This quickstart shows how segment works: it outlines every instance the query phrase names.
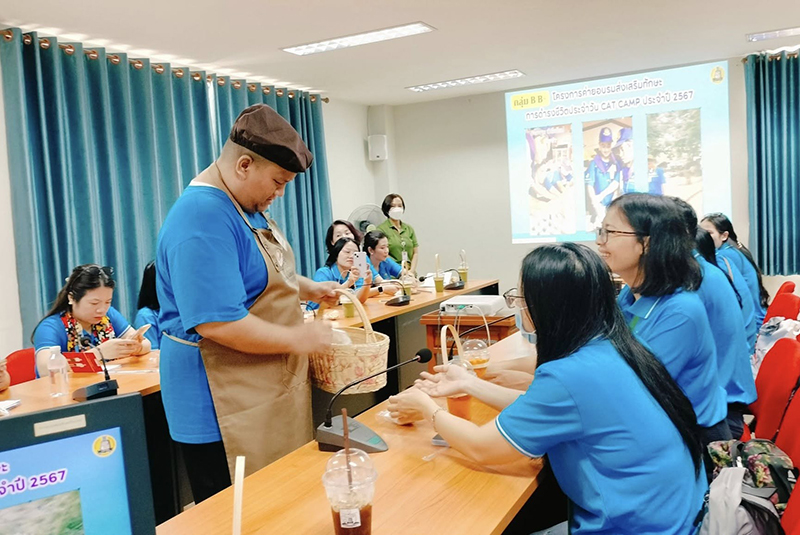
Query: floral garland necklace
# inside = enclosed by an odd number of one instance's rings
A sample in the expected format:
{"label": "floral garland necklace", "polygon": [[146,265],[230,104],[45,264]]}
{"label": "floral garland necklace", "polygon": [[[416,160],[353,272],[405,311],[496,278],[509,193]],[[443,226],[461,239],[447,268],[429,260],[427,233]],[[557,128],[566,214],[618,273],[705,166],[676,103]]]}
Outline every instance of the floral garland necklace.
{"label": "floral garland necklace", "polygon": [[[71,352],[82,349],[81,339],[83,338],[83,328],[80,324],[68,310],[61,315],[61,320],[64,325],[67,336],[67,351]],[[97,345],[115,337],[115,331],[107,315],[102,318],[97,324],[92,324],[90,333],[93,341],[97,340]]]}

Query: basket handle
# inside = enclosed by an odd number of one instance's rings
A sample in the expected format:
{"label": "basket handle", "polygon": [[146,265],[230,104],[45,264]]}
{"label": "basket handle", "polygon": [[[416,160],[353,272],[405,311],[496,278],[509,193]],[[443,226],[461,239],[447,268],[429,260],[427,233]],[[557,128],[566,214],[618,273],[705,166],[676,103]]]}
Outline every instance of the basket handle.
{"label": "basket handle", "polygon": [[458,354],[461,358],[464,355],[461,341],[459,335],[452,325],[446,324],[442,326],[440,333],[440,345],[442,352],[442,365],[446,364],[448,360],[447,357],[448,352],[447,347],[447,329],[451,331],[455,341]]}
{"label": "basket handle", "polygon": [[345,297],[353,303],[362,321],[367,337],[367,341],[370,343],[375,343],[373,327],[362,304],[353,292],[347,291],[340,289],[335,289],[334,292]]}

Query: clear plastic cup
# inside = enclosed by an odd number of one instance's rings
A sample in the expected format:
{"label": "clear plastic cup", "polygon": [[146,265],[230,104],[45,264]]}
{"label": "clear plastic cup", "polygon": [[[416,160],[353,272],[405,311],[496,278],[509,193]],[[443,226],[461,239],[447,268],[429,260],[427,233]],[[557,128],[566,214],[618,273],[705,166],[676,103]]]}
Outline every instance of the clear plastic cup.
{"label": "clear plastic cup", "polygon": [[374,496],[377,473],[369,456],[362,450],[350,448],[350,480],[348,477],[347,462],[344,450],[340,450],[329,459],[326,469],[322,479],[331,508],[334,525],[334,531],[336,535],[371,535],[372,505]]}
{"label": "clear plastic cup", "polygon": [[471,364],[476,374],[480,378],[484,378],[490,358],[489,349],[487,345],[483,340],[475,339],[470,339],[463,342],[464,355],[465,359]]}
{"label": "clear plastic cup", "polygon": [[[459,394],[461,395],[452,396],[447,398],[448,412],[454,415],[467,420],[471,420],[471,412],[472,396],[465,394]],[[448,365],[452,365],[464,367],[471,375],[477,375],[473,367],[468,361],[464,360],[459,357],[456,357],[448,362]]]}

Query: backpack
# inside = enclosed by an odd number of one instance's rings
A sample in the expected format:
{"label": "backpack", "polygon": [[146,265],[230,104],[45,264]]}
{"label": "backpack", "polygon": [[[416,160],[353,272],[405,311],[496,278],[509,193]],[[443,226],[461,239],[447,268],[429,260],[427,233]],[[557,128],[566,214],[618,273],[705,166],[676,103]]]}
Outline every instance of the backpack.
{"label": "backpack", "polygon": [[700,535],[785,535],[780,523],[780,517],[785,508],[796,482],[797,472],[788,456],[770,441],[761,439],[754,439],[744,443],[736,440],[713,442],[707,447],[714,466],[714,477],[706,498],[706,513]]}

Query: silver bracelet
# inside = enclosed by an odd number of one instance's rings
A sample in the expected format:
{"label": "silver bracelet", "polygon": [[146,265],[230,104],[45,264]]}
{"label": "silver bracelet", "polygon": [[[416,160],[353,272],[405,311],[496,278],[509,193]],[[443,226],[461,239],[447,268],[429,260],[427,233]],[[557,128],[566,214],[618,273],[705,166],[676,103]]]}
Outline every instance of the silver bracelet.
{"label": "silver bracelet", "polygon": [[439,407],[432,413],[431,418],[431,422],[434,429],[435,431],[436,429],[435,423],[436,419],[436,415],[441,411],[443,411],[447,412],[447,409],[446,409],[442,407]]}

